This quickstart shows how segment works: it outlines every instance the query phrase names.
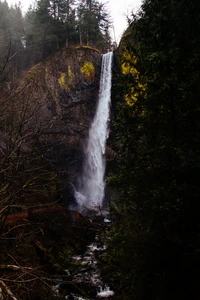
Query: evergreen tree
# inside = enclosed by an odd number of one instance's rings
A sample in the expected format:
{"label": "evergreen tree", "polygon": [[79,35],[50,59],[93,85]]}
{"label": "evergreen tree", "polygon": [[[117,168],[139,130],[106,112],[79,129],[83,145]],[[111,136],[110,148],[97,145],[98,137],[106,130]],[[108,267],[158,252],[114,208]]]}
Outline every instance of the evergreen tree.
{"label": "evergreen tree", "polygon": [[70,45],[70,43],[74,43],[71,39],[76,40],[76,26],[74,0],[70,0],[66,1],[62,0],[51,1],[45,0],[38,0],[36,9],[32,9],[31,6],[25,17],[25,33],[27,50],[27,54],[32,64],[37,62],[44,58],[51,53],[64,46],[65,45]]}
{"label": "evergreen tree", "polygon": [[9,31],[8,33],[9,27],[9,19],[8,21],[9,9],[8,4],[5,0],[4,2],[0,2],[0,16],[1,14],[0,23],[0,46],[1,52],[0,50],[1,59],[2,61],[3,55],[4,57],[6,51],[9,44]]}
{"label": "evergreen tree", "polygon": [[118,217],[116,224],[112,227],[110,245],[110,256],[111,266],[109,275],[119,287],[118,291],[123,299],[193,299],[198,287],[200,260],[199,251],[200,247],[199,232],[199,179],[200,159],[199,146],[200,140],[199,95],[200,91],[198,71],[200,62],[199,57],[200,4],[195,1],[171,1],[145,0],[140,13],[127,31],[121,44],[121,76],[117,80],[117,88],[123,95],[125,102],[118,109],[118,120],[116,124],[116,136],[119,153],[118,160],[118,174],[114,174],[112,179],[115,186],[120,187],[121,197],[115,213]]}
{"label": "evergreen tree", "polygon": [[109,31],[109,27],[111,23],[108,13],[106,12],[105,5],[95,0],[81,0],[78,6],[78,22],[79,32],[80,44],[92,45],[104,49],[109,48],[111,41]]}
{"label": "evergreen tree", "polygon": [[[34,64],[45,58],[53,52],[65,46],[69,46],[79,44],[89,45],[94,46],[100,49],[106,50],[110,47],[111,41],[109,31],[110,22],[108,13],[106,11],[105,5],[95,0],[87,1],[83,0],[78,2],[75,0],[37,0],[35,9],[30,6],[23,19],[20,4],[9,8],[7,1],[0,2],[0,12],[1,16],[0,23],[0,57],[2,61],[2,65],[4,65],[4,58],[6,59],[8,51],[11,57],[15,57],[12,63],[12,78],[17,78],[16,74],[22,69]],[[8,63],[5,67],[8,68]]]}
{"label": "evergreen tree", "polygon": [[[10,59],[10,63],[6,65],[6,69],[10,68],[10,79],[17,79],[17,75],[20,71],[23,66],[23,59],[22,59],[24,51],[24,34],[23,19],[20,4],[19,6],[15,5],[14,7],[9,7],[7,2],[0,2],[0,13],[1,17],[0,22],[0,59],[3,65],[5,64],[5,60],[9,54]],[[12,62],[11,60],[12,56]]]}

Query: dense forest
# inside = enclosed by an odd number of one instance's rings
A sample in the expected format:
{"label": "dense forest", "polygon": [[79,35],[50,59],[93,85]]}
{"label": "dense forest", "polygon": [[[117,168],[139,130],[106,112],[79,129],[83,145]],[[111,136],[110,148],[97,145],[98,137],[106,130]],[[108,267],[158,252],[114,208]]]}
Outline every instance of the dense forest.
{"label": "dense forest", "polygon": [[106,4],[98,1],[84,0],[77,1],[73,0],[38,0],[33,8],[31,5],[29,9],[23,16],[20,4],[10,7],[6,1],[0,1],[0,58],[2,63],[9,55],[10,65],[12,70],[10,76],[12,79],[16,79],[17,76],[21,71],[30,67],[49,56],[52,53],[66,46],[80,45],[84,45],[96,47],[102,51],[106,51],[111,45],[111,38],[110,33],[111,19],[106,8]]}
{"label": "dense forest", "polygon": [[[101,238],[106,245],[106,251],[97,259],[101,266],[103,278],[115,292],[114,299],[125,300],[199,300],[200,262],[200,224],[199,220],[200,164],[200,2],[196,0],[144,0],[139,12],[133,15],[130,23],[114,53],[112,85],[112,122],[109,146],[116,155],[108,164],[106,181],[108,187],[117,192],[115,198],[110,200],[110,212],[111,222],[109,226],[101,224]],[[87,224],[87,230],[81,232],[83,224],[79,222],[77,227],[61,226],[66,223],[66,216],[57,214],[52,211],[37,219],[32,212],[33,221],[29,222],[23,219],[23,223],[7,224],[6,219],[10,213],[24,213],[24,207],[45,204],[62,199],[62,175],[52,168],[52,157],[38,151],[37,143],[42,130],[30,125],[34,112],[29,109],[28,98],[19,106],[20,90],[13,94],[10,90],[10,82],[17,80],[22,71],[33,66],[63,48],[72,48],[77,45],[92,49],[97,48],[98,52],[106,52],[112,43],[109,31],[111,21],[105,5],[96,0],[53,0],[38,0],[36,7],[31,7],[23,17],[19,4],[10,8],[6,1],[0,1],[0,134],[0,240],[2,248],[0,270],[0,295],[6,299],[16,299],[15,295],[21,299],[59,299],[52,291],[52,285],[57,283],[57,277],[61,278],[68,284],[71,279],[63,270],[70,268],[75,269],[77,265],[72,265],[72,256],[86,247],[86,240],[91,241],[94,236],[92,225],[85,220],[81,220]],[[64,79],[74,80],[72,69],[68,66],[66,74],[62,71],[57,81],[62,98],[69,94],[69,87]],[[83,89],[93,81],[94,65],[86,63],[81,74],[87,79],[78,92],[83,94]],[[56,56],[53,67],[47,70],[46,77],[50,78],[51,73],[58,61]],[[37,76],[33,71],[28,73],[31,79]],[[88,300],[95,298],[84,293]],[[55,86],[50,79],[50,89]],[[68,176],[65,181],[72,180]]]}
{"label": "dense forest", "polygon": [[200,179],[199,175],[200,167],[200,101],[200,79],[199,75],[200,59],[200,5],[199,1],[153,0],[145,0],[139,13],[133,16],[133,22],[124,34],[116,56],[113,78],[113,97],[118,99],[114,129],[115,134],[114,139],[118,156],[117,170],[107,178],[108,182],[120,189],[120,197],[112,207],[115,220],[109,235],[107,261],[108,265],[107,273],[109,278],[113,283],[114,289],[118,291],[122,299],[199,299],[200,261],[199,209]]}

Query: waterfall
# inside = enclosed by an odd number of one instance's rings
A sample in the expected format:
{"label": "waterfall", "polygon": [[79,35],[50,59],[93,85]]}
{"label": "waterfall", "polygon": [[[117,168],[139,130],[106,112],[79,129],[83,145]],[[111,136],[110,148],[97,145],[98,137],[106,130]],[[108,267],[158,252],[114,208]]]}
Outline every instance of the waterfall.
{"label": "waterfall", "polygon": [[75,197],[78,205],[78,209],[82,212],[84,210],[98,210],[102,205],[104,197],[105,189],[105,182],[104,178],[105,174],[105,159],[106,141],[109,135],[109,120],[110,112],[111,90],[112,64],[112,57],[114,53],[110,52],[103,55],[102,60],[101,73],[99,94],[99,98],[96,113],[93,121],[90,128],[88,137],[87,142],[84,149],[85,159],[83,166],[83,171],[80,177],[80,179],[78,191],[75,191]]}

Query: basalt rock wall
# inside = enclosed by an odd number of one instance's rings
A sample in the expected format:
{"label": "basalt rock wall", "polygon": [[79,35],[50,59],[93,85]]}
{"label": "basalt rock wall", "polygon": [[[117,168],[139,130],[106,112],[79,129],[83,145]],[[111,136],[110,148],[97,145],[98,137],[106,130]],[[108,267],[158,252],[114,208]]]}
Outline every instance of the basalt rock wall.
{"label": "basalt rock wall", "polygon": [[30,132],[35,130],[37,138],[36,145],[40,154],[44,155],[49,162],[51,166],[59,172],[68,174],[72,177],[75,177],[81,167],[83,156],[83,144],[88,132],[89,126],[94,115],[98,98],[101,63],[101,53],[95,49],[87,47],[78,47],[74,48],[67,48],[52,55],[45,61],[38,64],[29,70],[18,89],[17,92],[19,96],[18,105],[18,109],[20,112],[24,111],[27,116],[27,125]]}

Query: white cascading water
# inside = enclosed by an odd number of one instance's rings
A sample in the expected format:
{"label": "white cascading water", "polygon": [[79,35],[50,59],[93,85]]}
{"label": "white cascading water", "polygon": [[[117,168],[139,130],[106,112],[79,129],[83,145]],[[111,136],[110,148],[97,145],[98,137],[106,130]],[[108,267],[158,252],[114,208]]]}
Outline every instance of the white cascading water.
{"label": "white cascading water", "polygon": [[109,119],[110,113],[111,91],[112,63],[113,52],[109,52],[104,54],[102,58],[101,75],[100,83],[99,98],[96,113],[93,121],[90,128],[87,143],[84,150],[85,156],[85,160],[79,186],[78,191],[75,191],[75,197],[78,205],[78,209],[81,213],[85,210],[98,210],[102,205],[104,197],[105,189],[105,182],[104,178],[105,172],[105,159],[106,141],[108,137],[109,133]]}

